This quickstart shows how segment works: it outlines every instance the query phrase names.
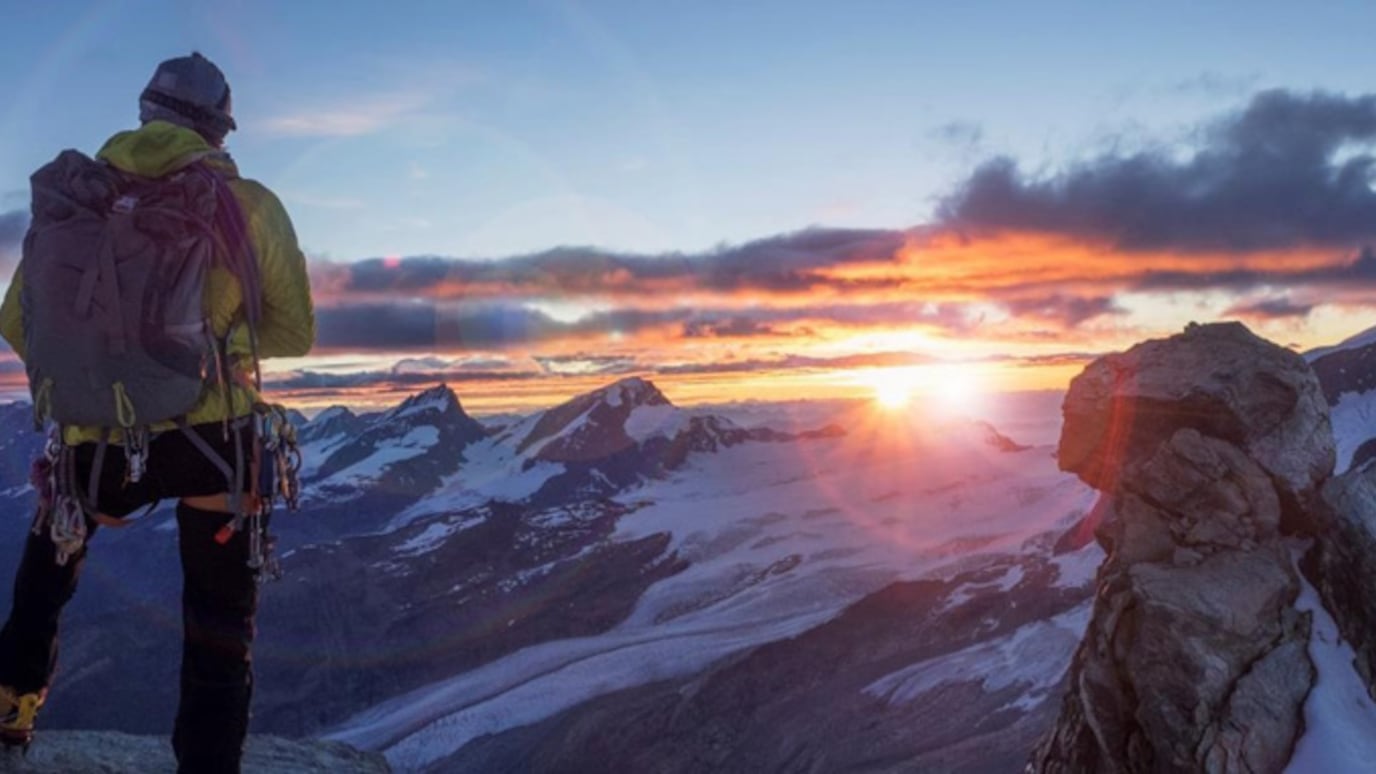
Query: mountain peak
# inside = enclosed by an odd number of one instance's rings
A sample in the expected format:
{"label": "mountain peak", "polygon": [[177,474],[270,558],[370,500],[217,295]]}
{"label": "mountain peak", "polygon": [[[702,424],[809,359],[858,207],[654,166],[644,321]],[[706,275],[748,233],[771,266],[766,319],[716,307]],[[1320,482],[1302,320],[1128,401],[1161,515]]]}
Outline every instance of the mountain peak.
{"label": "mountain peak", "polygon": [[616,407],[624,404],[634,406],[673,405],[653,383],[640,377],[627,377],[619,380],[605,387],[595,390],[591,394],[611,406]]}
{"label": "mountain peak", "polygon": [[326,423],[335,421],[339,419],[352,419],[356,416],[348,407],[341,405],[333,405],[319,412],[311,421],[319,423]]}
{"label": "mountain peak", "polygon": [[630,377],[579,395],[560,405],[543,413],[518,448],[518,453],[540,444],[542,458],[554,461],[588,458],[632,445],[637,442],[626,433],[626,422],[637,409],[649,407],[673,407],[667,398],[649,381],[638,377]]}
{"label": "mountain peak", "polygon": [[433,412],[442,415],[454,414],[463,417],[467,416],[456,393],[443,381],[435,386],[410,396],[386,415],[389,421],[420,414]]}
{"label": "mountain peak", "polygon": [[435,404],[443,408],[450,404],[459,405],[459,400],[455,392],[443,381],[434,386],[414,394],[403,401],[402,406],[425,404]]}
{"label": "mountain peak", "polygon": [[309,443],[329,438],[335,438],[349,435],[357,431],[360,425],[359,419],[348,407],[335,405],[322,410],[309,420],[298,425],[300,429],[299,438],[302,443]]}

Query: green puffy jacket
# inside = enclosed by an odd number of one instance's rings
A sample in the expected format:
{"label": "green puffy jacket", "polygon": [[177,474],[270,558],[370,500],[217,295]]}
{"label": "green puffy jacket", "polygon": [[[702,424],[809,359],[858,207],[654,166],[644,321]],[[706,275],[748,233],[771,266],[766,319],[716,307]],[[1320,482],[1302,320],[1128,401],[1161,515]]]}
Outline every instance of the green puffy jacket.
{"label": "green puffy jacket", "polygon": [[[165,122],[153,121],[136,130],[115,134],[96,156],[125,172],[147,177],[161,177],[201,159],[225,176],[246,217],[247,232],[257,254],[262,286],[262,319],[258,331],[260,357],[305,356],[315,341],[315,323],[306,264],[287,213],[277,197],[259,182],[239,177],[237,167],[227,154],[212,147],[197,132]],[[186,416],[191,425],[248,415],[258,397],[252,386],[251,349],[247,330],[239,325],[227,345],[240,377],[232,380],[228,403],[216,385],[208,385],[196,406]],[[205,289],[207,307],[215,335],[225,337],[242,303],[242,289],[233,274],[218,266],[209,274]],[[17,269],[0,309],[0,333],[22,359],[26,356],[20,298],[23,276]],[[79,443],[99,439],[99,429],[71,427],[65,432],[67,443]],[[169,423],[152,429],[170,429]],[[117,430],[113,442],[120,441]]]}

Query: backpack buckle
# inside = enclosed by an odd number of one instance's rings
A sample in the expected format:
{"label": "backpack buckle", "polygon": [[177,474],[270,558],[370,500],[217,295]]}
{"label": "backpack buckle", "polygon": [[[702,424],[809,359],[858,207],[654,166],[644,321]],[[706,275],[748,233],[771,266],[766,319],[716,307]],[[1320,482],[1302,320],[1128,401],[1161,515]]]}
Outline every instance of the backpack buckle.
{"label": "backpack buckle", "polygon": [[115,200],[112,206],[112,212],[126,214],[132,212],[138,203],[138,197],[130,195],[124,195]]}

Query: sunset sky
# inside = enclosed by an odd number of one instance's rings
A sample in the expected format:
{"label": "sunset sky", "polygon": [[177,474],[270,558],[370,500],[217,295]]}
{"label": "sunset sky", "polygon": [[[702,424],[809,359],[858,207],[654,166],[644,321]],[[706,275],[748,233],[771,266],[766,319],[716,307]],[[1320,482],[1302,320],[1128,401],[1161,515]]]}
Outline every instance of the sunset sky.
{"label": "sunset sky", "polygon": [[[0,273],[11,274],[27,222],[27,175],[66,146],[93,152],[110,133],[136,125],[138,95],[159,60],[200,49],[228,74],[240,130],[227,143],[243,171],[282,196],[310,261],[321,336],[311,358],[268,363],[273,388],[306,409],[340,401],[369,406],[447,380],[474,414],[543,407],[625,374],[650,377],[677,404],[761,398],[826,398],[912,391],[920,398],[974,391],[1061,388],[1091,357],[1201,321],[1240,319],[1269,339],[1302,349],[1335,342],[1376,324],[1376,44],[1376,5],[1271,3],[583,2],[0,2]],[[8,396],[23,396],[22,368],[6,353]]]}

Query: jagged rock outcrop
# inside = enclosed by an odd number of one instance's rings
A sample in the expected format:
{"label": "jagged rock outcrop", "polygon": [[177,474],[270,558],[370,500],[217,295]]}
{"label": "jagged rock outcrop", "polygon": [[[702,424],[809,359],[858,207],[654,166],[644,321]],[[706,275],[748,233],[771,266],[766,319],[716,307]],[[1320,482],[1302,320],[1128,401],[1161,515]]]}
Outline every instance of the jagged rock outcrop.
{"label": "jagged rock outcrop", "polygon": [[538,446],[536,458],[550,462],[573,463],[598,460],[635,446],[636,440],[626,430],[627,421],[638,409],[660,407],[671,408],[670,402],[654,385],[644,379],[632,377],[620,380],[608,386],[578,396],[545,412],[518,447],[518,453]]}
{"label": "jagged rock outcrop", "polygon": [[1337,623],[1344,640],[1352,646],[1356,655],[1354,666],[1368,686],[1376,686],[1376,595],[1372,591],[1376,586],[1376,465],[1365,465],[1332,479],[1322,489],[1326,508],[1321,515],[1326,522],[1301,566]]}
{"label": "jagged rock outcrop", "polygon": [[[18,751],[0,751],[0,770],[17,774],[153,774],[176,771],[176,766],[169,739],[105,731],[42,731],[27,756],[21,757]],[[241,769],[247,774],[385,774],[392,771],[381,754],[359,751],[341,743],[311,740],[289,740],[278,737],[254,736],[249,738]]]}
{"label": "jagged rock outcrop", "polygon": [[1060,465],[1105,493],[1105,518],[1096,535],[1109,554],[1099,571],[1093,615],[1073,663],[1059,720],[1032,755],[1029,772],[1280,772],[1302,730],[1302,707],[1316,673],[1307,653],[1310,619],[1293,608],[1301,583],[1283,539],[1282,512],[1287,529],[1314,531],[1310,519],[1335,458],[1327,410],[1318,382],[1302,359],[1235,324],[1191,326],[1182,334],[1098,360],[1073,381],[1065,401]]}
{"label": "jagged rock outcrop", "polygon": [[1332,430],[1322,388],[1301,356],[1257,337],[1238,322],[1190,326],[1182,335],[1141,343],[1126,352],[1099,358],[1074,380],[1064,407],[1065,422],[1059,452],[1062,469],[1078,473],[1087,483],[1109,493],[1115,489],[1115,480],[1126,473],[1128,461],[1144,458],[1179,429],[1189,427],[1239,448],[1273,478],[1284,508],[1290,513],[1305,513],[1315,505],[1319,485],[1332,473],[1334,461]]}

